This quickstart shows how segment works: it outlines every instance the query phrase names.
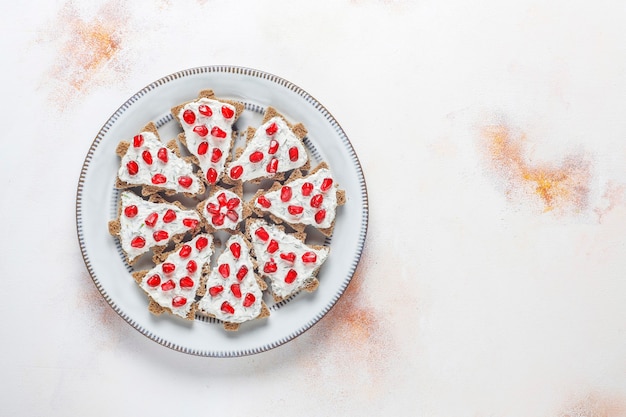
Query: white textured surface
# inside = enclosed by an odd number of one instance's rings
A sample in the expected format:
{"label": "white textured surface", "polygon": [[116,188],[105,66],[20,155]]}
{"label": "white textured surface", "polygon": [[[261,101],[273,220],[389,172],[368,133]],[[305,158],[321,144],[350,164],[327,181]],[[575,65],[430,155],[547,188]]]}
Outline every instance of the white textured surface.
{"label": "white textured surface", "polygon": [[[7,186],[2,216],[6,221],[0,266],[3,288],[1,415],[167,415],[205,411],[208,404],[232,416],[275,415],[574,416],[621,416],[626,414],[626,265],[624,229],[626,225],[626,50],[623,25],[626,11],[618,2],[460,1],[393,1],[241,2],[105,1],[81,2],[36,0],[1,13],[3,73],[0,89],[6,99],[1,173]],[[171,351],[140,335],[110,309],[91,282],[77,246],[74,213],[76,186],[84,157],[99,128],[126,99],[152,81],[184,68],[221,64],[247,66],[279,75],[306,90],[327,107],[346,131],[363,165],[370,197],[370,229],[362,263],[348,292],[322,321],[292,342],[269,352],[237,359],[198,358]],[[485,133],[487,125],[498,126],[501,136]],[[24,288],[28,289],[27,310],[24,306]]]}

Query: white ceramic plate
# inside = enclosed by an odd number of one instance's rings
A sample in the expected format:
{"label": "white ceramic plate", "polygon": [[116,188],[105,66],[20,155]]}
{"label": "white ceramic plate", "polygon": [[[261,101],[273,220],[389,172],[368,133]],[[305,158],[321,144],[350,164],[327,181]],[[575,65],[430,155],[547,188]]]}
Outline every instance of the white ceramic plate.
{"label": "white ceramic plate", "polygon": [[[291,340],[306,331],[325,315],[341,296],[351,279],[361,256],[368,225],[368,206],[366,185],[359,161],[345,133],[335,119],[320,103],[299,87],[279,77],[253,69],[228,66],[209,66],[180,71],[153,82],[126,101],[110,118],[100,130],[87,153],[78,184],[76,206],[76,220],[79,243],[86,266],[96,286],[112,308],[132,326],[147,337],[165,346],[185,353],[203,356],[222,357],[250,355],[271,349]],[[170,113],[171,107],[196,97],[200,89],[214,89],[217,97],[239,100],[246,104],[246,110],[235,126],[242,131],[260,121],[265,108],[271,105],[293,122],[303,122],[309,133],[305,143],[315,164],[321,161],[328,162],[340,186],[346,191],[347,203],[339,208],[333,237],[325,242],[331,246],[331,254],[319,273],[320,286],[314,293],[302,293],[277,305],[268,300],[271,313],[269,318],[243,324],[238,332],[226,332],[216,320],[203,318],[190,322],[169,315],[155,316],[148,312],[148,299],[131,277],[132,268],[125,263],[117,240],[108,233],[107,223],[116,216],[118,193],[114,186],[119,160],[114,150],[120,140],[129,140],[149,121],[155,122],[165,143],[182,130]]]}

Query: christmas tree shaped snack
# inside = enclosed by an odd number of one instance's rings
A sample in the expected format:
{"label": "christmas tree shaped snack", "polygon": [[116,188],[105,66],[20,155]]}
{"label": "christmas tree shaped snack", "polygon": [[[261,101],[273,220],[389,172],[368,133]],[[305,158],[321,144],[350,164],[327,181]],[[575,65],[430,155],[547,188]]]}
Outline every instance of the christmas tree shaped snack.
{"label": "christmas tree shaped snack", "polygon": [[334,227],[336,212],[338,206],[345,204],[345,192],[339,189],[338,185],[326,163],[321,163],[308,175],[303,178],[300,171],[296,170],[287,181],[281,184],[277,182],[267,191],[259,190],[250,203],[254,212],[261,216],[268,212],[272,220],[279,224],[285,222],[291,226],[294,230],[301,231],[308,225],[316,227],[326,236],[331,236]]}
{"label": "christmas tree shaped snack", "polygon": [[235,158],[227,168],[228,176],[224,179],[229,182],[244,181],[258,182],[263,179],[270,178],[280,181],[285,179],[284,173],[297,168],[308,169],[309,165],[309,158],[303,143],[303,140],[307,133],[306,128],[300,123],[293,125],[273,108],[269,107],[266,111],[261,125],[258,129],[248,128],[246,135],[247,142],[245,148],[237,149]]}
{"label": "christmas tree shaped snack", "polygon": [[220,178],[224,171],[225,164],[230,158],[230,153],[234,142],[233,125],[244,110],[245,104],[230,100],[216,99],[213,90],[201,90],[197,99],[176,106],[170,111],[182,126],[184,133],[178,137],[193,156],[195,162],[201,169],[204,178],[208,184],[215,184]]}
{"label": "christmas tree shaped snack", "polygon": [[118,145],[116,152],[121,159],[121,163],[117,176],[116,187],[122,189],[141,186],[143,195],[149,195],[164,190],[169,196],[178,193],[182,193],[188,196],[192,196],[203,193],[205,190],[203,182],[193,173],[193,164],[180,156],[180,152],[175,140],[170,141],[165,147],[162,143],[155,125],[151,122],[142,129],[139,134],[135,135],[131,143],[122,140]]}
{"label": "christmas tree shaped snack", "polygon": [[198,232],[201,219],[196,210],[187,210],[179,202],[169,203],[157,195],[152,195],[148,201],[129,191],[123,191],[120,196],[117,219],[109,221],[109,233],[118,238],[128,263],[132,266],[140,256],[152,249],[155,254],[160,253],[170,241],[179,242],[188,231],[194,234]]}
{"label": "christmas tree shaped snack", "polygon": [[241,221],[250,216],[250,210],[249,206],[243,203],[243,188],[242,183],[229,189],[220,187],[214,187],[206,200],[198,204],[197,209],[204,218],[206,227],[209,232],[214,232],[218,230],[224,230],[230,233],[236,232]]}
{"label": "christmas tree shaped snack", "polygon": [[241,323],[260,318],[268,317],[270,313],[262,298],[262,291],[267,288],[267,284],[254,273],[254,264],[250,254],[250,244],[241,234],[234,234],[226,243],[224,252],[218,257],[216,265],[211,271],[206,284],[207,290],[204,296],[198,303],[198,310],[222,321],[226,330],[236,331]]}
{"label": "christmas tree shaped snack", "polygon": [[319,269],[325,261],[329,253],[329,247],[308,245],[304,243],[305,237],[304,233],[287,234],[281,226],[270,224],[261,219],[248,219],[246,226],[246,231],[252,244],[255,257],[258,264],[259,274],[269,279],[274,300],[278,302],[290,296],[303,289],[310,292],[318,288],[319,282],[316,277]]}
{"label": "christmas tree shaped snack", "polygon": [[208,271],[210,259],[213,252],[213,237],[209,234],[201,234],[188,242],[180,244],[172,252],[154,258],[162,261],[153,268],[149,270],[134,272],[133,276],[142,289],[146,292],[150,300],[149,309],[155,316],[166,312],[193,321],[197,305],[195,301],[196,295],[203,295],[204,284],[201,280],[204,274]]}

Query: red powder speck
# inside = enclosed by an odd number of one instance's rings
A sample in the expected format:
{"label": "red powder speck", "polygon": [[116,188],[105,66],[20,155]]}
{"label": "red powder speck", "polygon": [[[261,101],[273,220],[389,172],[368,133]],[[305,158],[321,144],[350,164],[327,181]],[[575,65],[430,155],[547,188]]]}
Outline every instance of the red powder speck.
{"label": "red powder speck", "polygon": [[605,395],[601,395],[596,393],[592,393],[568,406],[565,409],[558,417],[622,417],[626,416],[626,399],[619,397]]}

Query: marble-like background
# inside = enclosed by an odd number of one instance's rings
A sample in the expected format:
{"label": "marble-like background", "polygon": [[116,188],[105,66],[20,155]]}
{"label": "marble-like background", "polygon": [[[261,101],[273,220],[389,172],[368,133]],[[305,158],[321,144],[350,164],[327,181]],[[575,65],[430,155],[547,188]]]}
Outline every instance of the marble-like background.
{"label": "marble-like background", "polygon": [[[0,271],[3,286],[0,415],[184,415],[188,414],[316,416],[355,415],[607,417],[626,416],[626,240],[623,232],[626,225],[626,6],[619,2],[370,0],[297,2],[291,1],[144,1],[98,0],[93,2],[32,0],[1,8],[2,94],[5,98],[0,173],[5,183]],[[123,101],[152,81],[184,68],[224,64],[246,66],[279,75],[306,90],[326,106],[346,131],[362,163],[370,197],[370,228],[362,261],[346,294],[329,314],[304,335],[277,349],[254,356],[226,360],[188,356],[162,347],[134,330],[104,302],[86,271],[77,243],[74,217],[76,185],[85,154],[100,127]]]}

